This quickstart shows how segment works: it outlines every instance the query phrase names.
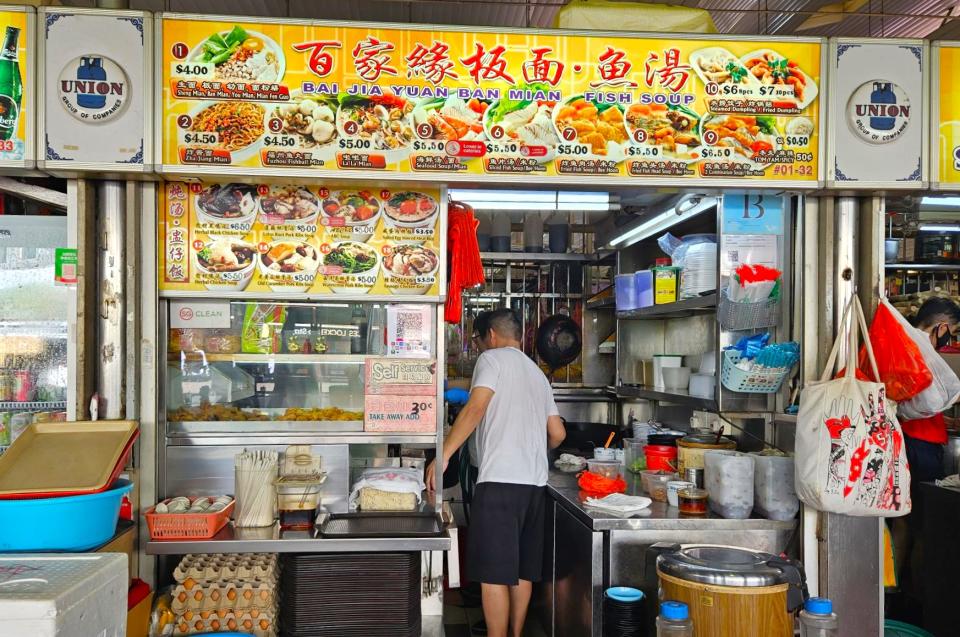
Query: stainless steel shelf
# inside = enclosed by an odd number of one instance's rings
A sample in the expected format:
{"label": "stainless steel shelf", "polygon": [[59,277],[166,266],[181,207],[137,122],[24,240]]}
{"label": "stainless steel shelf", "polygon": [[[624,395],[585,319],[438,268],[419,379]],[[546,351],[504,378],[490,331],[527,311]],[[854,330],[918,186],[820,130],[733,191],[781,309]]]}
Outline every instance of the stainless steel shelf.
{"label": "stainless steel shelf", "polygon": [[906,270],[929,271],[960,271],[960,264],[929,264],[907,263],[886,263],[884,266],[886,270]]}
{"label": "stainless steel shelf", "polygon": [[66,401],[32,401],[28,402],[4,401],[0,403],[0,410],[17,410],[48,409],[66,409]]}
{"label": "stainless steel shelf", "polygon": [[[278,444],[288,441],[304,444],[320,445],[327,444],[397,444],[434,446],[437,441],[437,433],[387,433],[310,431],[304,428],[285,428],[273,426],[278,423],[267,422],[244,422],[245,425],[264,425],[263,429],[258,430],[248,426],[241,429],[230,429],[230,423],[202,423],[209,425],[226,425],[220,428],[168,430],[167,444],[173,446],[208,446],[258,444],[272,444],[269,440],[279,440]],[[295,423],[301,425],[310,425],[306,421]]]}
{"label": "stainless steel shelf", "polygon": [[234,528],[232,521],[212,538],[204,540],[183,540],[149,541],[146,545],[146,553],[154,555],[178,555],[190,553],[310,553],[343,552],[445,551],[451,549],[451,540],[445,530],[441,536],[429,538],[382,538],[326,539],[316,536],[317,531],[280,531],[279,524],[261,529]]}
{"label": "stainless steel shelf", "polygon": [[622,385],[616,387],[614,391],[618,397],[647,399],[692,407],[696,409],[711,411],[717,411],[717,400],[713,397],[706,398],[692,395],[683,390],[665,390],[636,386]]}
{"label": "stainless steel shelf", "polygon": [[[198,351],[182,353],[188,361],[193,362],[199,362],[205,359],[208,362],[225,362],[258,364],[273,363],[315,363],[338,364],[363,364],[365,360],[373,355],[358,354],[354,355],[330,354],[261,354],[239,353],[207,353]],[[168,362],[179,362],[181,358],[181,353],[173,352],[168,355]]]}
{"label": "stainless steel shelf", "polygon": [[516,252],[481,252],[481,261],[491,261],[517,263],[524,262],[532,263],[555,262],[579,262],[584,263],[593,262],[598,260],[598,255],[594,254],[560,253],[538,253]]}
{"label": "stainless steel shelf", "polygon": [[717,300],[717,293],[710,294],[669,304],[655,305],[635,310],[617,312],[617,318],[621,320],[647,320],[686,317],[698,312],[708,312],[715,311]]}

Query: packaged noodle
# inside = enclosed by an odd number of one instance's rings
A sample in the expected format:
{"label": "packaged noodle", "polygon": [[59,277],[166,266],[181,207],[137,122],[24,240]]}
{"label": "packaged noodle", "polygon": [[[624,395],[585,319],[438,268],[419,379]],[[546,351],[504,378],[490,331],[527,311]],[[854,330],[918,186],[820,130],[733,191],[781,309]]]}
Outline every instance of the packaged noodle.
{"label": "packaged noodle", "polygon": [[242,352],[263,354],[278,353],[282,350],[281,333],[286,316],[286,309],[281,305],[252,303],[246,306],[241,335]]}

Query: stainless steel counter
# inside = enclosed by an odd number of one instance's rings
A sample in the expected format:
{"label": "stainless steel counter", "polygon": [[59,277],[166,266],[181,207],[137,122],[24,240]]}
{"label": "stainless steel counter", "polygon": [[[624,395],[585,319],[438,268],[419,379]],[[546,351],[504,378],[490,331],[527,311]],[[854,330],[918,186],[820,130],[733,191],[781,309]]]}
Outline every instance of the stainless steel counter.
{"label": "stainless steel counter", "polygon": [[[642,589],[650,599],[656,599],[658,583],[648,548],[659,542],[683,544],[714,544],[743,547],[775,554],[785,550],[796,525],[796,521],[780,522],[763,519],[729,520],[710,515],[702,517],[681,517],[677,509],[656,501],[646,510],[632,517],[620,517],[591,509],[582,503],[575,473],[565,473],[552,468],[548,479],[547,552],[543,584],[539,588],[537,608],[546,610],[542,619],[551,637],[589,637],[603,634],[602,592],[609,586],[630,586]],[[628,477],[628,495],[644,495],[633,475]]]}
{"label": "stainless steel counter", "polygon": [[[563,472],[554,468],[550,472],[547,486],[549,494],[562,506],[574,514],[577,519],[595,531],[775,531],[790,532],[796,525],[795,521],[780,522],[759,518],[742,520],[726,519],[710,514],[706,516],[681,516],[678,509],[662,502],[654,501],[648,509],[632,517],[621,517],[595,510],[583,504],[575,473]],[[627,495],[646,495],[641,488],[639,478],[629,474],[626,478],[628,485]]]}

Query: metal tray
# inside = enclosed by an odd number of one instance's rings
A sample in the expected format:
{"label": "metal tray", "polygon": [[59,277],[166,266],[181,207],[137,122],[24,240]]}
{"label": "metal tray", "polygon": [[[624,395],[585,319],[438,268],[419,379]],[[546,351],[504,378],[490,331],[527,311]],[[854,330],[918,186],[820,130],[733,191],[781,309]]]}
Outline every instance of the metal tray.
{"label": "metal tray", "polygon": [[137,421],[85,421],[65,423],[36,423],[27,428],[0,458],[0,499],[52,497],[95,493],[108,489],[123,468],[122,462],[139,433]]}
{"label": "metal tray", "polygon": [[440,521],[435,513],[413,513],[378,512],[374,513],[358,513],[332,514],[320,525],[320,535],[329,538],[374,538],[405,537],[435,537],[442,534],[442,527]]}

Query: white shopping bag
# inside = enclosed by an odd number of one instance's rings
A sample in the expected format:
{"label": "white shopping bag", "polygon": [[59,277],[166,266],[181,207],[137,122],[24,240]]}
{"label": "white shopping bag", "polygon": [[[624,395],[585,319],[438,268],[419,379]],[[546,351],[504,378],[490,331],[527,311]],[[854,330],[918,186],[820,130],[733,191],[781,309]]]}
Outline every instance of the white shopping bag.
{"label": "white shopping bag", "polygon": [[[896,418],[894,404],[887,401],[884,383],[857,380],[858,329],[862,330],[867,353],[874,377],[878,377],[875,359],[859,299],[854,295],[847,304],[832,351],[819,381],[808,384],[801,393],[795,445],[796,489],[801,501],[818,510],[857,516],[893,517],[905,515],[911,511],[910,480],[902,430]],[[848,343],[846,364],[843,376],[831,380],[841,341],[844,337]]]}
{"label": "white shopping bag", "polygon": [[931,342],[929,334],[912,326],[886,299],[882,298],[880,302],[886,305],[911,339],[916,343],[923,357],[924,362],[932,374],[934,380],[927,388],[908,400],[898,403],[898,416],[905,420],[931,417],[948,409],[960,398],[960,379],[934,347]]}

